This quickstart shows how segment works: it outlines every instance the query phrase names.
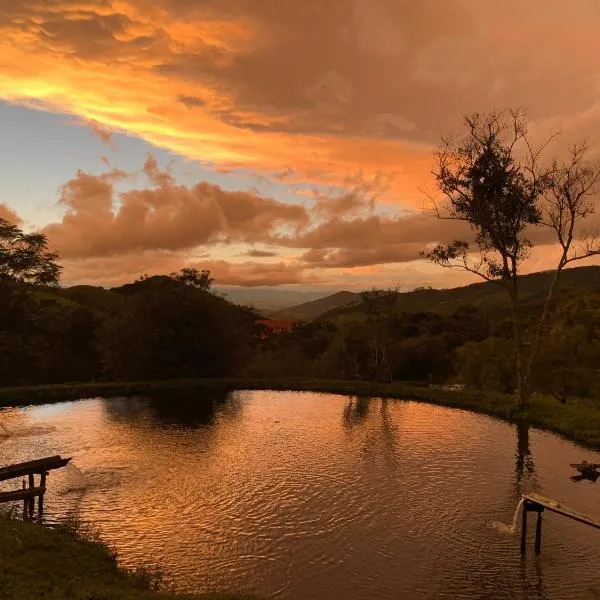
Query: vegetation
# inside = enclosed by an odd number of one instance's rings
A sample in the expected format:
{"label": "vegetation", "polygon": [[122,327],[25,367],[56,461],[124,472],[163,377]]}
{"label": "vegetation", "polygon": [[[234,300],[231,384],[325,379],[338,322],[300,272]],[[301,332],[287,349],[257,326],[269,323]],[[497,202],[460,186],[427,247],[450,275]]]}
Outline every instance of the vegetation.
{"label": "vegetation", "polygon": [[[264,381],[266,386],[278,380],[341,380],[357,382],[394,382],[430,384],[461,383],[475,391],[511,394],[517,384],[511,362],[514,358],[512,325],[503,291],[490,282],[452,290],[419,290],[402,295],[392,291],[375,291],[362,294],[358,303],[326,314],[312,322],[300,323],[294,331],[261,340],[255,322],[257,315],[252,310],[237,306],[212,293],[210,273],[187,270],[167,276],[148,277],[112,290],[82,286],[68,289],[30,284],[13,279],[0,282],[0,385],[9,388],[68,383],[59,394],[71,389],[107,395],[113,387],[102,382],[118,382],[118,389],[140,390],[140,384],[122,385],[126,382],[205,378],[240,378]],[[595,376],[600,368],[600,332],[597,327],[600,307],[600,267],[567,270],[555,289],[554,300],[549,306],[549,321],[540,344],[538,363],[531,373],[530,389],[552,396],[564,404],[583,397],[593,403],[600,394]],[[522,277],[518,318],[525,328],[545,302],[546,289],[554,274],[550,273]],[[8,402],[35,401],[39,388],[35,388]],[[41,399],[56,392],[43,391]]]}
{"label": "vegetation", "polygon": [[0,281],[12,281],[25,282],[40,285],[57,285],[60,277],[61,268],[56,262],[58,256],[48,250],[46,236],[38,233],[26,234],[17,226],[0,217]]}
{"label": "vegetation", "polygon": [[118,566],[113,552],[79,526],[73,527],[68,524],[57,529],[50,529],[31,522],[16,521],[3,516],[0,521],[0,597],[15,600],[29,600],[40,598],[51,600],[63,600],[67,598],[75,600],[235,600],[242,597],[223,595],[203,595],[187,596],[170,593],[159,593],[155,588],[164,583],[161,571],[157,569],[140,568],[135,571],[126,571]]}
{"label": "vegetation", "polygon": [[[457,240],[446,246],[439,245],[426,255],[432,262],[445,267],[463,269],[502,286],[508,294],[511,313],[513,354],[515,359],[515,383],[520,404],[526,407],[531,390],[531,377],[555,287],[565,265],[600,254],[600,240],[596,235],[581,239],[581,222],[596,211],[592,199],[600,189],[600,165],[588,162],[586,145],[573,146],[568,160],[561,162],[555,159],[542,165],[542,155],[552,136],[539,146],[534,146],[529,135],[527,119],[522,110],[507,113],[483,115],[476,114],[465,119],[467,134],[461,139],[446,139],[437,155],[437,168],[434,174],[440,191],[446,199],[443,207],[436,206],[439,218],[462,221],[470,226],[474,240]],[[533,245],[532,238],[537,228],[545,228],[551,231],[561,251],[543,306],[530,327],[525,327],[519,313],[521,268]]]}

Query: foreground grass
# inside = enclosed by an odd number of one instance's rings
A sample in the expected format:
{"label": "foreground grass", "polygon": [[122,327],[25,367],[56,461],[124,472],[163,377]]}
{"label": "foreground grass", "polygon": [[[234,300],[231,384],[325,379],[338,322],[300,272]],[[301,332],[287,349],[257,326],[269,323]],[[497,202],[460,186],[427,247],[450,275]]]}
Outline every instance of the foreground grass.
{"label": "foreground grass", "polygon": [[188,596],[156,592],[151,589],[157,581],[155,571],[142,569],[135,572],[128,572],[118,567],[113,553],[102,543],[87,539],[66,528],[50,529],[34,523],[17,521],[0,516],[0,600],[36,600],[40,598],[51,600],[241,600],[241,597],[222,595],[202,595]]}
{"label": "foreground grass", "polygon": [[243,389],[258,390],[309,391],[348,395],[368,396],[420,401],[482,413],[514,423],[522,423],[548,430],[591,448],[600,449],[600,408],[590,401],[575,400],[564,406],[551,397],[533,397],[528,411],[518,410],[514,396],[490,393],[446,391],[398,382],[388,384],[373,382],[297,379],[279,380],[271,379],[239,379],[200,379],[114,383],[69,384],[0,389],[0,406],[14,406],[45,403],[83,398],[158,394],[172,392],[199,393],[198,402],[202,401],[202,391]]}

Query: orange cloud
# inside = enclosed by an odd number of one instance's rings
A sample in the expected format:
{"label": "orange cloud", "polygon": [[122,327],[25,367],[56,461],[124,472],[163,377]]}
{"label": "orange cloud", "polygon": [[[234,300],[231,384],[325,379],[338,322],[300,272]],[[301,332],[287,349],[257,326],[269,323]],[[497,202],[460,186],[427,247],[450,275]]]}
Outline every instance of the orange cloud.
{"label": "orange cloud", "polygon": [[187,250],[197,246],[225,242],[256,242],[269,240],[279,225],[298,227],[308,223],[308,215],[303,207],[284,203],[245,192],[229,192],[203,181],[190,188],[176,183],[168,171],[159,171],[154,158],[149,156],[144,166],[144,171],[148,179],[148,186],[116,194],[114,184],[127,176],[119,170],[102,175],[94,175],[80,172],[61,188],[60,203],[68,209],[61,222],[47,225],[43,230],[52,246],[62,258],[102,257],[142,250]]}
{"label": "orange cloud", "polygon": [[175,252],[153,251],[145,251],[140,253],[98,258],[67,259],[64,263],[63,281],[65,285],[83,284],[102,285],[106,287],[117,286],[134,280],[144,275],[153,275],[170,273],[187,266],[210,270],[216,285],[236,285],[248,287],[267,286],[276,286],[288,284],[305,284],[316,285],[322,283],[322,279],[312,276],[303,269],[302,265],[285,263],[266,264],[249,261],[234,263],[222,260],[210,260],[190,261],[183,255]]}
{"label": "orange cloud", "polygon": [[22,220],[16,212],[11,208],[5,204],[0,203],[0,218],[5,220],[12,224],[20,225],[22,224]]}
{"label": "orange cloud", "polygon": [[211,161],[225,167],[250,166],[260,171],[295,169],[306,180],[325,174],[336,182],[359,167],[369,176],[381,171],[396,176],[390,191],[395,202],[418,204],[423,200],[418,188],[429,183],[430,154],[440,135],[458,124],[461,113],[506,105],[529,105],[537,123],[564,123],[580,132],[600,133],[600,103],[597,98],[598,10],[594,3],[534,0],[524,5],[513,0],[501,7],[493,0],[485,0],[472,5],[456,0],[424,0],[418,3],[393,0],[335,0],[321,5],[294,0],[276,5],[248,0],[62,0],[54,2],[24,0],[0,5],[0,98],[72,113],[109,131],[124,131],[188,157]]}
{"label": "orange cloud", "polygon": [[[462,113],[510,105],[529,105],[535,132],[562,125],[568,138],[600,136],[597,60],[600,44],[596,31],[600,13],[597,3],[543,0],[469,3],[461,0],[331,0],[327,2],[236,0],[22,0],[0,3],[0,100],[74,114],[108,141],[110,132],[125,132],[189,158],[210,161],[223,172],[243,166],[268,179],[342,186],[347,193],[316,196],[313,212],[248,192],[231,193],[204,181],[192,187],[180,186],[150,160],[144,166],[149,185],[122,193],[115,191],[127,175],[116,171],[100,176],[81,173],[63,187],[60,199],[67,212],[61,222],[49,224],[44,231],[75,274],[93,273],[121,278],[116,262],[122,256],[124,272],[135,252],[163,270],[186,261],[195,249],[206,250],[220,242],[249,245],[247,257],[263,259],[272,281],[301,280],[312,266],[324,277],[379,268],[378,264],[412,263],[426,244],[467,236],[468,231],[420,212],[381,214],[369,204],[373,189],[361,190],[347,175],[362,172],[362,181],[372,181],[381,172],[388,178],[380,197],[387,206],[420,207],[424,201],[420,188],[431,187],[431,153],[441,134],[459,125]],[[254,243],[295,250],[300,259],[286,261],[278,272]],[[256,281],[262,277],[258,263],[219,268],[224,277]]]}
{"label": "orange cloud", "polygon": [[[100,175],[80,172],[62,187],[58,200],[67,210],[61,221],[43,228],[52,249],[58,252],[65,267],[65,281],[118,284],[146,274],[172,272],[187,264],[211,270],[218,284],[256,286],[304,283],[345,285],[353,279],[388,285],[389,281],[397,281],[409,268],[411,281],[450,285],[477,280],[473,276],[458,275],[424,263],[421,253],[434,245],[447,244],[457,239],[471,240],[474,234],[466,224],[455,220],[439,220],[432,211],[397,212],[392,214],[378,214],[371,198],[379,185],[358,176],[345,182],[353,189],[338,196],[317,196],[314,210],[308,211],[303,205],[283,203],[248,192],[229,192],[204,181],[190,187],[178,184],[170,172],[159,168],[154,157],[149,154],[142,169],[147,180],[146,186],[132,187],[133,175],[116,169]],[[524,269],[550,268],[556,248],[549,230],[536,228],[531,237],[538,246]],[[0,206],[0,210],[14,221],[18,219],[16,213]],[[589,227],[598,224],[600,217],[597,213],[589,221]],[[117,192],[116,186],[126,182],[129,190]],[[211,256],[214,252],[221,255],[221,261]]]}

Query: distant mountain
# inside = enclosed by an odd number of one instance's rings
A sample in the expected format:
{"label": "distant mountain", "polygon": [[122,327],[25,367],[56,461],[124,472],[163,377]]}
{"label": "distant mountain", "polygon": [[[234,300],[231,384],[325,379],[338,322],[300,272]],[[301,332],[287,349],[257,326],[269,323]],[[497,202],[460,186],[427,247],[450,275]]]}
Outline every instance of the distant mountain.
{"label": "distant mountain", "polygon": [[232,287],[222,286],[216,286],[215,291],[224,294],[229,301],[236,304],[252,306],[258,310],[269,314],[296,305],[319,299],[328,295],[329,291],[307,291],[283,289],[267,287],[259,287],[247,288],[239,286]]}
{"label": "distant mountain", "polygon": [[[496,283],[484,282],[461,287],[441,290],[433,289],[420,289],[403,293],[398,293],[397,310],[401,312],[436,312],[442,314],[450,314],[461,306],[474,306],[487,313],[503,313],[510,308],[506,291]],[[600,266],[590,266],[563,270],[557,292],[557,298],[564,298],[589,293],[600,293]],[[522,276],[520,284],[520,297],[524,305],[534,306],[543,302],[554,273],[548,271]],[[364,316],[364,307],[358,303],[353,305],[334,308],[321,314],[319,318],[337,321],[362,320]]]}
{"label": "distant mountain", "polygon": [[[230,302],[235,304],[251,306],[268,316],[287,307],[322,298],[327,295],[328,291],[303,291],[261,287],[255,288],[231,287],[218,287],[214,289],[218,295],[222,295]],[[136,282],[109,289],[97,286],[85,285],[79,285],[60,289],[50,292],[55,297],[59,297],[66,302],[74,302],[102,312],[120,309],[126,301],[126,296],[140,285]]]}
{"label": "distant mountain", "polygon": [[331,295],[315,300],[297,305],[271,314],[271,318],[281,319],[304,320],[313,320],[330,311],[351,305],[361,301],[360,293],[356,293],[347,291],[341,291]]}

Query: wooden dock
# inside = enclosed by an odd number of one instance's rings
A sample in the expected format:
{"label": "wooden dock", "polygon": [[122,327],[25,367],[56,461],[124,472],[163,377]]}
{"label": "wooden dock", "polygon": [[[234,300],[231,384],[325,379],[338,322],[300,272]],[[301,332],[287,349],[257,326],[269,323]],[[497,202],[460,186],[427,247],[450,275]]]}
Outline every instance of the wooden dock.
{"label": "wooden dock", "polygon": [[527,516],[529,512],[533,512],[537,513],[537,518],[535,542],[535,550],[536,554],[540,554],[541,550],[542,519],[542,514],[546,510],[595,528],[600,529],[600,517],[590,516],[575,510],[561,503],[554,500],[535,493],[523,494],[522,530],[521,528],[521,554],[525,554],[526,550],[527,520]]}
{"label": "wooden dock", "polygon": [[[0,467],[0,482],[26,476],[28,483],[23,478],[22,489],[0,492],[0,503],[13,502],[23,500],[23,519],[33,518],[36,496],[38,500],[38,518],[41,519],[43,515],[43,499],[46,489],[46,481],[49,471],[64,467],[70,462],[72,458],[64,458],[58,455]],[[39,485],[35,486],[35,475],[40,475]]]}

